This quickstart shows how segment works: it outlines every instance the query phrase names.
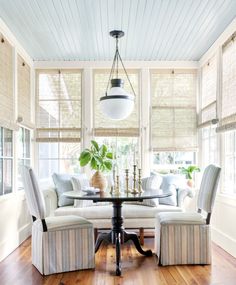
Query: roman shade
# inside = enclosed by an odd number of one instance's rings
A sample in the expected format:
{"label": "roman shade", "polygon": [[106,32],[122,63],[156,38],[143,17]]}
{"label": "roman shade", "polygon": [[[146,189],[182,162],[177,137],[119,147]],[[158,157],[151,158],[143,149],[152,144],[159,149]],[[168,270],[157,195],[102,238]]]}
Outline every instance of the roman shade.
{"label": "roman shade", "polygon": [[232,103],[236,101],[236,31],[224,45],[223,44],[222,51],[222,100],[219,125],[216,130],[218,132],[223,132],[229,130],[236,130],[236,104]]}
{"label": "roman shade", "polygon": [[200,108],[198,126],[199,128],[208,126],[212,124],[212,120],[213,120],[217,118],[217,114],[216,109],[217,108],[216,97],[217,74],[216,56],[214,56],[202,67],[201,72],[201,80],[202,78],[201,85],[201,97]]}
{"label": "roman shade", "polygon": [[[127,70],[129,78],[134,89],[136,95],[134,109],[130,116],[124,120],[118,121],[108,119],[105,115],[101,112],[99,104],[100,97],[105,96],[105,92],[109,81],[110,70],[95,70],[94,73],[94,134],[95,136],[108,137],[106,136],[113,137],[119,136],[124,137],[139,137],[139,74],[137,70]],[[124,89],[131,94],[132,94],[131,88],[125,74],[121,72],[118,77],[124,80]]]}
{"label": "roman shade", "polygon": [[15,120],[14,98],[13,87],[13,48],[4,36],[0,32],[0,110],[1,108],[0,117],[0,126],[13,130],[17,130],[17,126]]}
{"label": "roman shade", "polygon": [[17,58],[17,80],[18,100],[18,119],[22,119],[21,124],[32,128],[33,126],[31,118],[31,109],[32,111],[31,104],[31,85],[30,81],[31,77],[30,72],[30,67],[20,55],[18,55]]}
{"label": "roman shade", "polygon": [[81,136],[81,70],[41,70],[37,72],[37,130],[36,142],[80,142]]}
{"label": "roman shade", "polygon": [[188,151],[186,150],[193,151],[197,149],[196,128],[196,72],[193,70],[156,70],[151,72],[151,102],[152,106],[151,115],[151,124],[152,146],[153,151],[182,151],[180,150]]}

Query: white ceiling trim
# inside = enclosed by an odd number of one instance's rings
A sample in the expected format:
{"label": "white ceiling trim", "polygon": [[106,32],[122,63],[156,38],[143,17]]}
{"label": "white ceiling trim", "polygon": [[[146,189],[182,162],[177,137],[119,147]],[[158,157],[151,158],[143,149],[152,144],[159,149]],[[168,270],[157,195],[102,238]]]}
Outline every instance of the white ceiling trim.
{"label": "white ceiling trim", "polygon": [[[99,68],[106,68],[110,69],[112,65],[112,61],[34,61],[34,68],[37,69],[49,69],[53,68],[57,69],[64,68],[80,68],[78,69],[90,68],[94,69]],[[132,68],[139,69],[143,68],[156,69],[160,68],[163,69],[171,69],[175,68],[188,69],[196,69],[200,66],[198,61],[124,61],[124,65],[126,69]]]}

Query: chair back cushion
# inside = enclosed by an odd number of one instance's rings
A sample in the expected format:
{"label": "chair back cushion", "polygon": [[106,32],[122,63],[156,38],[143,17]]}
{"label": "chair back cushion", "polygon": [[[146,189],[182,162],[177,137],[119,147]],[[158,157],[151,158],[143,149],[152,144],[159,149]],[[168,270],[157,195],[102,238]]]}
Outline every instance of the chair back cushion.
{"label": "chair back cushion", "polygon": [[44,219],[46,216],[46,211],[44,198],[42,193],[39,188],[37,181],[37,180],[33,171],[30,167],[26,166],[22,166],[21,170],[22,174],[23,185],[24,185],[26,199],[29,210],[31,215],[34,216],[39,219]]}
{"label": "chair back cushion", "polygon": [[210,165],[208,166],[207,166],[203,174],[199,192],[198,201],[197,205],[199,209],[201,209],[207,212],[207,213],[211,213],[213,207],[217,189],[218,184],[220,175],[221,168],[214,165]]}

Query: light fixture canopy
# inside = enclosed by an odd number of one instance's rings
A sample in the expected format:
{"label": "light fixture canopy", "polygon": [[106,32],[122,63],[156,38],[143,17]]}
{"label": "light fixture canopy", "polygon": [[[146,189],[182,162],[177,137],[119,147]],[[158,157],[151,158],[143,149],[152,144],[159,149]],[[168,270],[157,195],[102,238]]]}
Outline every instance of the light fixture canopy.
{"label": "light fixture canopy", "polygon": [[[128,117],[131,113],[134,107],[135,93],[122,60],[118,48],[118,39],[124,36],[124,32],[115,30],[110,32],[110,35],[116,39],[116,49],[110,74],[108,84],[107,83],[106,95],[100,98],[100,104],[101,110],[105,115],[111,119],[116,120],[122,120]],[[119,60],[121,64],[132,90],[133,94],[130,94],[124,90],[123,86],[125,81],[119,78],[119,70],[118,72],[119,64]],[[111,87],[108,91],[108,89],[111,84]]]}

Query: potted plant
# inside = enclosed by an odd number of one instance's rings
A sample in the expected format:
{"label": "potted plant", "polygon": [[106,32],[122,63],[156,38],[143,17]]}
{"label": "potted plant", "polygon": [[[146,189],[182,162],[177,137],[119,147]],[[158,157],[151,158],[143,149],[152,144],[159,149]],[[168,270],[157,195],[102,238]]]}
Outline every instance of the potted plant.
{"label": "potted plant", "polygon": [[179,168],[182,174],[184,174],[188,180],[187,183],[188,186],[193,187],[193,173],[196,172],[200,172],[200,168],[194,165],[191,165],[187,167],[181,167]]}
{"label": "potted plant", "polygon": [[107,186],[107,181],[104,175],[103,176],[103,172],[110,171],[112,168],[112,162],[113,156],[112,152],[109,151],[107,146],[103,143],[100,147],[96,141],[92,140],[90,149],[86,148],[80,155],[79,159],[81,167],[86,166],[88,163],[92,169],[97,171],[93,174],[91,181],[91,185],[94,187],[99,188],[102,192]]}

